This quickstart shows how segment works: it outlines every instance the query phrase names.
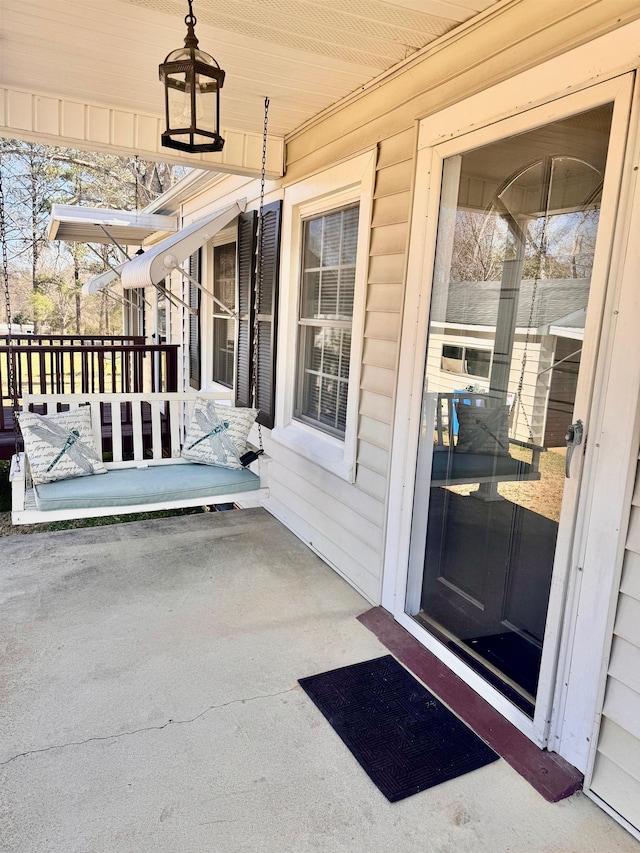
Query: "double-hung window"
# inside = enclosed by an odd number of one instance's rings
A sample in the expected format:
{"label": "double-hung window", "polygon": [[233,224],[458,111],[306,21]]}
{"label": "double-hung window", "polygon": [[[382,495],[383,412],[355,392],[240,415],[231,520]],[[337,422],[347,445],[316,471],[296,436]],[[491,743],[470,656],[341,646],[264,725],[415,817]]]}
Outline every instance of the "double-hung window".
{"label": "double-hung window", "polygon": [[361,381],[364,346],[365,309],[376,158],[376,151],[368,151],[328,168],[286,188],[284,202],[282,275],[291,283],[283,303],[284,312],[280,318],[278,374],[280,382],[277,403],[279,423],[270,436],[273,440],[348,482],[355,482]]}
{"label": "double-hung window", "polygon": [[[239,216],[236,224],[215,236],[211,244],[195,252],[190,258],[188,267],[191,278],[184,296],[190,308],[186,333],[188,347],[190,384],[197,388],[221,385],[234,390],[235,405],[242,407],[255,405],[259,410],[257,419],[261,425],[272,428],[274,416],[276,342],[282,201],[275,201],[263,206],[263,237],[258,241],[258,211],[246,211]],[[201,282],[204,275],[202,292],[193,282]]]}
{"label": "double-hung window", "polygon": [[[234,372],[236,329],[236,320],[217,303],[213,302],[213,353],[212,376],[213,381],[230,388],[234,387]],[[217,300],[233,312],[236,312],[236,242],[230,242],[214,247],[213,260],[213,293]]]}
{"label": "double-hung window", "polygon": [[441,369],[445,372],[471,376],[485,378],[489,378],[492,352],[488,349],[480,349],[466,346],[442,344]]}
{"label": "double-hung window", "polygon": [[355,280],[356,274],[356,251],[358,239],[359,205],[356,204],[304,220],[300,294],[300,310],[298,322],[299,355],[295,414],[298,419],[342,439],[346,429]]}

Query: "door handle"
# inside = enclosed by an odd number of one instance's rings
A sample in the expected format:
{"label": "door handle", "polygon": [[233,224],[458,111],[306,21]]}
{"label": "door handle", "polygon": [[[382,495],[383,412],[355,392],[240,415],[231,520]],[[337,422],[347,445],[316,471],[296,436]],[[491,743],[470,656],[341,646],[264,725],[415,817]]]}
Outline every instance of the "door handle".
{"label": "door handle", "polygon": [[582,420],[578,420],[568,426],[565,437],[567,449],[565,465],[565,474],[566,478],[570,478],[570,471],[572,456],[575,448],[582,444],[584,433],[584,426]]}

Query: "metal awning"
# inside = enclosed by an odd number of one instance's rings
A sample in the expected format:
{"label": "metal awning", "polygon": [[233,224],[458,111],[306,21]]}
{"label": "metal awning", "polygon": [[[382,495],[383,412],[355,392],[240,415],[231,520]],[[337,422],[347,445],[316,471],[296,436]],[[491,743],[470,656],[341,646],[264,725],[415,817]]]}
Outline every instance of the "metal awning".
{"label": "metal awning", "polygon": [[75,242],[124,245],[139,245],[152,234],[159,232],[176,233],[178,226],[177,217],[132,211],[112,210],[71,205],[53,204],[48,229],[48,239]]}
{"label": "metal awning", "polygon": [[246,200],[242,199],[229,206],[210,215],[197,220],[173,235],[146,250],[144,254],[137,256],[123,265],[121,275],[123,288],[138,288],[159,284],[194,253],[246,209]]}
{"label": "metal awning", "polygon": [[119,277],[124,263],[109,269],[91,278],[82,285],[82,294],[86,296],[94,295],[110,285]]}

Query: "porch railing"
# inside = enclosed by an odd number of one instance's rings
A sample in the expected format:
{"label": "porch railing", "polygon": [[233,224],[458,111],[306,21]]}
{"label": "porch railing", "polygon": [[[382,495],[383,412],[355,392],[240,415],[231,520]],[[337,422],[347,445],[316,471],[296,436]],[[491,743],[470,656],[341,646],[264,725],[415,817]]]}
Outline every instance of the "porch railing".
{"label": "porch railing", "polygon": [[143,336],[102,335],[60,335],[21,333],[10,335],[0,335],[0,346],[7,346],[10,340],[14,346],[97,346],[120,345],[145,345],[145,340]]}
{"label": "porch railing", "polygon": [[[90,343],[71,345],[52,343],[49,335],[47,344],[15,345],[16,338],[12,335],[12,346],[0,345],[0,445],[8,443],[9,434],[13,434],[12,394],[9,385],[9,358],[12,362],[17,382],[19,403],[24,393],[66,394],[152,392],[178,391],[178,345],[156,345],[121,343],[122,338],[115,338],[119,343],[96,344],[93,336]],[[7,458],[5,451],[0,453],[0,458]]]}

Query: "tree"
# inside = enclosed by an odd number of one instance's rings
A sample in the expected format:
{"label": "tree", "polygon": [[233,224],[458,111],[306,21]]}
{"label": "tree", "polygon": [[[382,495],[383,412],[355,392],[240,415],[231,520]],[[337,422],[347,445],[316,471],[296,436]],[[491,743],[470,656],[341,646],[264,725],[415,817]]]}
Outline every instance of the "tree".
{"label": "tree", "polygon": [[20,141],[0,139],[0,163],[5,191],[8,253],[10,260],[10,289],[12,304],[24,319],[28,315],[34,322],[34,331],[45,327],[57,332],[74,330],[78,335],[89,328],[94,333],[105,327],[119,329],[121,313],[118,303],[103,293],[99,298],[81,296],[82,283],[90,277],[123,260],[114,246],[52,243],[47,240],[47,227],[52,205],[60,203],[129,210],[145,206],[187,171],[167,164],[154,164],[134,158],[121,158],[111,155],[58,148]]}
{"label": "tree", "polygon": [[505,221],[493,211],[459,209],[456,213],[454,243],[451,264],[451,280],[456,282],[469,281],[493,281],[500,278],[507,244],[507,227]]}

